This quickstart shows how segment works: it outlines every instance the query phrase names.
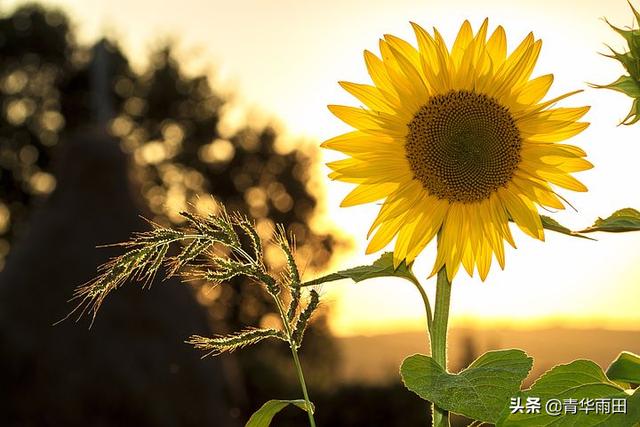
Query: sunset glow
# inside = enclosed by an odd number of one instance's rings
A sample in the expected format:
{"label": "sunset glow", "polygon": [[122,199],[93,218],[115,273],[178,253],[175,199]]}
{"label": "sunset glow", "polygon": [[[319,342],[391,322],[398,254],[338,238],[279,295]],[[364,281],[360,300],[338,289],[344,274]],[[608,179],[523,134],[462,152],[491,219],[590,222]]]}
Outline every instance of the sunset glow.
{"label": "sunset glow", "polygon": [[[323,140],[351,129],[329,114],[326,104],[359,105],[336,84],[339,80],[369,83],[361,52],[366,49],[377,53],[377,39],[388,32],[413,42],[410,20],[428,29],[436,25],[450,43],[464,19],[469,19],[475,30],[485,17],[489,17],[490,31],[502,24],[509,35],[509,52],[530,30],[544,42],[534,76],[553,73],[556,78],[547,99],[578,88],[586,90],[563,102],[562,106],[593,106],[585,118],[592,126],[570,141],[586,151],[595,168],[578,175],[590,191],[586,193],[559,192],[577,209],[548,214],[574,230],[589,226],[598,217],[605,217],[618,208],[640,205],[640,127],[616,126],[628,111],[631,100],[618,93],[588,88],[587,83],[610,83],[623,72],[618,63],[597,54],[608,50],[603,43],[620,49],[624,41],[607,26],[602,17],[619,26],[633,25],[627,1],[604,2],[593,0],[574,2],[528,0],[519,2],[492,0],[477,2],[470,0],[431,1],[405,0],[392,2],[351,0],[315,2],[285,1],[278,2],[250,1],[223,2],[196,0],[171,1],[165,0],[113,1],[53,0],[44,3],[58,5],[70,13],[84,44],[103,36],[117,36],[131,57],[175,39],[181,59],[192,70],[211,69],[213,80],[223,93],[232,95],[234,108],[229,112],[225,126],[233,126],[233,117],[241,113],[264,122],[274,116],[289,138],[303,139],[311,149]],[[638,260],[640,233],[594,235],[596,242],[546,232],[546,242],[537,242],[512,228],[518,249],[508,248],[505,272],[495,265],[485,282],[459,274],[454,282],[451,312],[453,326],[492,326],[496,324],[521,327],[556,325],[634,329],[640,328],[640,264]],[[404,330],[423,330],[424,308],[413,286],[398,279],[384,279],[355,284],[344,282],[324,285],[325,302],[331,307],[330,321],[336,335],[366,334]],[[315,181],[325,213],[313,224],[319,229],[338,229],[354,243],[350,252],[334,257],[334,267],[345,268],[370,262],[379,255],[364,256],[366,233],[377,211],[373,205],[339,209],[340,202],[352,186],[327,180],[328,168],[318,164]],[[436,252],[432,243],[416,261],[414,269],[433,299],[435,278],[427,280]],[[341,158],[338,153],[323,152],[322,163]],[[3,11],[25,2],[4,1]],[[210,155],[220,155],[223,146]]]}

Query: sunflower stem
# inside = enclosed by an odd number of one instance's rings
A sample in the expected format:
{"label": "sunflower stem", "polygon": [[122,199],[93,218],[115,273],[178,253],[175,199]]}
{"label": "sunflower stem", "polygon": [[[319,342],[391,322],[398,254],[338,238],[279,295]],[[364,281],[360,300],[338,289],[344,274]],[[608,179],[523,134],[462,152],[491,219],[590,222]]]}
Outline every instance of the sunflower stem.
{"label": "sunflower stem", "polygon": [[[442,266],[437,275],[436,297],[433,322],[430,330],[431,350],[432,357],[446,372],[447,368],[447,357],[446,352],[447,348],[446,344],[450,303],[451,287],[451,283],[447,277],[446,266]],[[434,404],[432,410],[433,427],[450,427],[448,411],[438,407]]]}

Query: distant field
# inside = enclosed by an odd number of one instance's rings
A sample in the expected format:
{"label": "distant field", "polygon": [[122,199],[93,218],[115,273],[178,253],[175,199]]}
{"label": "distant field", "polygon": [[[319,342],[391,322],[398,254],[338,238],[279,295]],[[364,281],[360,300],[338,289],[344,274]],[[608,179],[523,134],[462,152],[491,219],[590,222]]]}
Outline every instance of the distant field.
{"label": "distant field", "polygon": [[[617,331],[593,329],[573,329],[557,328],[530,330],[494,330],[458,328],[451,330],[449,337],[449,369],[457,372],[482,353],[492,349],[521,348],[534,358],[534,366],[527,383],[555,364],[566,363],[579,358],[589,358],[605,369],[621,350],[625,350],[640,353],[640,331]],[[403,358],[414,353],[428,354],[428,343],[424,334],[412,332],[383,335],[339,338],[343,361],[339,377],[346,382],[373,383],[383,383],[398,380],[398,368]]]}

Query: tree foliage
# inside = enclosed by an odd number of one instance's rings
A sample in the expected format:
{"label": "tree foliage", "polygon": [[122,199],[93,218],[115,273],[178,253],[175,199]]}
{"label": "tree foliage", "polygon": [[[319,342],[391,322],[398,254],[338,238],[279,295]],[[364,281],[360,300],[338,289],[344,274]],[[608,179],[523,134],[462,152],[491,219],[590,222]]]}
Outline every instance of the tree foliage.
{"label": "tree foliage", "polygon": [[[213,205],[210,195],[233,211],[241,212],[256,218],[256,227],[263,237],[271,233],[276,223],[284,224],[285,231],[296,234],[299,261],[313,269],[325,265],[335,247],[341,244],[334,236],[317,232],[308,225],[318,206],[317,195],[310,192],[315,149],[295,143],[298,148],[288,149],[283,146],[276,126],[245,123],[232,132],[223,133],[220,126],[228,100],[214,88],[206,74],[188,75],[169,45],[149,55],[146,69],[141,72],[134,71],[127,56],[113,40],[106,44],[109,52],[110,100],[114,114],[108,129],[118,140],[123,151],[130,154],[132,176],[140,189],[139,198],[152,220],[161,225],[182,224],[186,219],[177,212],[188,211],[205,214]],[[95,112],[92,103],[92,48],[76,43],[73,27],[63,12],[27,4],[0,19],[0,239],[0,267],[10,258],[11,246],[23,236],[32,212],[56,189],[55,163],[57,154],[71,136],[95,124]],[[264,290],[250,285],[245,278],[235,277],[231,285],[211,292],[200,289],[196,280],[193,284],[199,300],[207,304],[212,319],[221,330],[237,330],[240,325],[260,327],[274,314]],[[317,380],[321,383],[336,356],[324,322],[321,317],[307,333],[309,359],[318,359]],[[272,355],[260,358],[251,351],[241,355],[242,362],[265,375],[266,363],[271,371],[280,364],[268,362],[274,358],[286,360],[286,351],[274,350]],[[252,399],[271,392],[269,382],[249,383],[256,375],[246,375],[246,385]],[[264,256],[272,268],[285,268],[287,260],[268,251]],[[255,406],[254,402],[245,402],[248,408]]]}

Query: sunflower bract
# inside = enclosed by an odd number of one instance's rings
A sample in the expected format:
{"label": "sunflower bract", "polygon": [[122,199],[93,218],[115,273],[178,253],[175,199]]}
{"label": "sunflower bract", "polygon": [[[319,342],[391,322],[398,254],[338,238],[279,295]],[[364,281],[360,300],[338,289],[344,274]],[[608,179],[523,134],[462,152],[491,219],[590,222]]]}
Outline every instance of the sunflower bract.
{"label": "sunflower bract", "polygon": [[331,112],[356,130],[323,142],[322,147],[343,152],[348,158],[329,163],[332,178],[357,185],[343,201],[342,206],[350,206],[384,200],[370,230],[367,253],[378,251],[395,239],[394,264],[411,263],[431,240],[437,237],[438,249],[433,274],[446,266],[448,278],[452,280],[461,264],[471,276],[477,270],[482,280],[486,278],[494,255],[502,269],[505,264],[504,240],[515,247],[509,226],[510,220],[531,237],[543,240],[545,236],[537,206],[563,210],[564,205],[556,193],[556,186],[579,192],[587,189],[570,174],[592,168],[579,147],[558,143],[583,131],[589,124],[580,121],[590,107],[555,108],[556,102],[577,92],[542,101],[554,80],[551,74],[530,78],[542,45],[531,33],[507,56],[506,32],[499,25],[488,38],[488,20],[485,20],[475,35],[468,21],[464,22],[450,50],[436,28],[432,34],[413,23],[418,48],[399,38],[387,34],[380,42],[381,58],[365,50],[364,57],[373,85],[340,82],[341,86],[360,101],[365,107],[329,106]]}

